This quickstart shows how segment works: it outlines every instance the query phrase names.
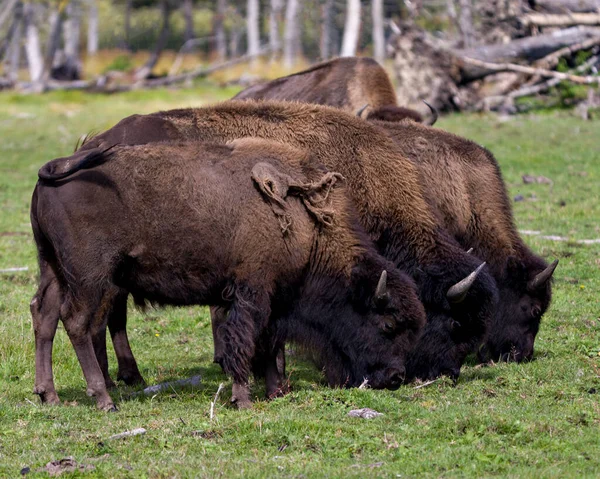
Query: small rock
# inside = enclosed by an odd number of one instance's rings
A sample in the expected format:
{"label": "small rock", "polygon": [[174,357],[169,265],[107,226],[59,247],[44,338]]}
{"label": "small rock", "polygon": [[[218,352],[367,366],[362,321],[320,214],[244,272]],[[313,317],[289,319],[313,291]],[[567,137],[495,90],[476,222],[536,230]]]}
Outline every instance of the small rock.
{"label": "small rock", "polygon": [[589,394],[595,394],[597,393],[597,389],[595,388],[590,388],[588,391]]}
{"label": "small rock", "polygon": [[565,207],[566,206],[566,202],[563,200],[562,199],[559,203],[560,208],[561,207]]}
{"label": "small rock", "polygon": [[525,201],[524,200],[524,196],[522,195],[518,195],[514,197],[514,201],[517,202]]}
{"label": "small rock", "polygon": [[30,467],[25,467],[21,469],[20,474],[23,476],[29,473],[30,471]]}
{"label": "small rock", "polygon": [[552,185],[553,181],[545,176],[541,176],[523,175],[522,178],[524,184],[535,184],[533,183],[542,184],[547,184]]}
{"label": "small rock", "polygon": [[367,419],[371,419],[384,414],[368,408],[361,408],[363,409],[358,409],[349,411],[347,415],[350,417],[355,417]]}

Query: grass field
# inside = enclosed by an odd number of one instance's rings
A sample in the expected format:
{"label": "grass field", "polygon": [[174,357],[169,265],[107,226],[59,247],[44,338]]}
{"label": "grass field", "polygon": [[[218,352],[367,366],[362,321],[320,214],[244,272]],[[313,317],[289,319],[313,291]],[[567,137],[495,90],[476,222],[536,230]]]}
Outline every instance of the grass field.
{"label": "grass field", "polygon": [[[438,125],[489,146],[499,160],[512,196],[525,197],[514,205],[519,229],[569,237],[569,241],[558,242],[527,235],[532,248],[548,259],[559,258],[553,304],[544,319],[537,342],[536,360],[528,364],[503,364],[480,368],[469,362],[456,386],[443,379],[418,390],[411,384],[396,391],[336,390],[325,387],[318,370],[290,355],[292,394],[269,402],[262,400],[263,387],[253,388],[258,398],[252,411],[237,411],[228,405],[230,382],[212,362],[211,332],[206,308],[152,310],[144,314],[130,308],[130,338],[143,374],[150,384],[202,374],[201,386],[177,389],[148,398],[129,398],[133,390],[122,385],[112,393],[121,411],[109,415],[96,410],[93,399],[86,397],[83,376],[64,330],[60,327],[54,346],[55,382],[64,407],[42,407],[32,392],[34,377],[34,343],[28,304],[36,288],[37,267],[29,219],[29,203],[38,168],[49,159],[69,154],[80,134],[109,127],[126,115],[182,106],[195,106],[229,97],[235,92],[204,86],[198,90],[137,92],[116,96],[96,96],[71,93],[24,97],[0,94],[0,268],[29,267],[28,271],[0,274],[0,477],[17,477],[22,468],[29,468],[29,476],[46,477],[45,464],[71,455],[82,468],[73,475],[91,477],[372,477],[599,477],[600,469],[600,244],[582,245],[575,240],[600,238],[600,121],[584,122],[564,112],[512,118],[507,121],[485,116],[455,116],[442,119]],[[367,406],[385,414],[370,420],[346,417],[349,410]],[[147,430],[146,435],[108,441],[110,435],[141,427]],[[523,185],[522,174],[545,175],[553,184]],[[210,404],[221,381],[226,385],[216,404],[214,420],[209,419]],[[117,375],[113,359],[110,374]]]}

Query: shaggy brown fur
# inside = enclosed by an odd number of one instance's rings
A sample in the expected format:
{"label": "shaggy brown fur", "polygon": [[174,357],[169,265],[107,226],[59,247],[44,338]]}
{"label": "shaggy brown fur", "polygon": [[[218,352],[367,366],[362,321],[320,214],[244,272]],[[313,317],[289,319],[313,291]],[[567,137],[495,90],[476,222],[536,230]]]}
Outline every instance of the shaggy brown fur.
{"label": "shaggy brown fur", "polygon": [[390,121],[401,121],[407,119],[423,123],[423,116],[415,110],[398,106],[394,88],[385,69],[371,58],[360,57],[343,57],[321,63],[306,70],[265,83],[252,86],[237,94],[233,99],[274,100],[297,101],[331,106],[342,109],[354,115],[366,105],[362,118],[375,119]]}
{"label": "shaggy brown fur", "polygon": [[550,266],[541,258],[533,253],[522,240],[518,233],[514,223],[510,201],[496,160],[489,151],[473,142],[447,132],[411,123],[398,124],[387,122],[374,122],[395,141],[398,149],[418,167],[422,181],[429,190],[427,197],[439,213],[440,221],[465,248],[473,248],[473,253],[486,260],[498,284],[500,299],[494,320],[488,331],[487,338],[480,352],[480,360],[529,360],[533,357],[535,339],[542,316],[549,306],[551,298],[551,274],[539,284],[533,284],[534,278],[544,271],[552,272],[556,264]]}
{"label": "shaggy brown fur", "polygon": [[[58,402],[51,376],[51,342],[60,316],[78,356],[88,384],[88,394],[96,396],[100,409],[114,409],[93,344],[106,329],[106,320],[129,292],[138,303],[185,305],[206,304],[228,308],[229,314],[218,330],[223,343],[222,367],[234,379],[233,398],[242,408],[249,405],[248,379],[251,369],[269,379],[277,374],[276,355],[285,340],[296,341],[317,352],[332,386],[358,386],[366,377],[373,388],[397,388],[404,377],[404,360],[426,318],[413,282],[375,252],[353,216],[352,207],[339,183],[340,175],[313,168],[305,153],[284,145],[253,139],[241,139],[227,146],[202,143],[167,143],[113,148],[108,154],[94,148],[60,161],[71,166],[72,175],[61,174],[62,180],[40,180],[32,198],[31,219],[39,255],[42,278],[32,306],[36,343],[36,391],[44,401]],[[287,217],[284,229],[274,211]],[[83,171],[72,166],[86,162]]]}
{"label": "shaggy brown fur", "polygon": [[[281,141],[292,146],[306,149],[329,169],[340,172],[347,178],[350,194],[357,208],[361,222],[384,255],[415,277],[428,313],[428,320],[423,338],[409,359],[408,376],[426,378],[447,374],[456,377],[466,356],[481,340],[496,300],[496,291],[493,279],[483,270],[462,303],[451,303],[446,296],[449,288],[477,268],[481,262],[472,255],[468,255],[440,226],[422,191],[417,168],[397,152],[394,142],[368,123],[332,108],[289,103],[264,102],[260,103],[231,101],[214,107],[163,112],[146,116],[133,116],[125,119],[111,129],[89,141],[83,148],[108,147],[116,142],[133,143],[138,142],[138,132],[157,139],[176,138],[224,142],[247,136],[252,136]],[[58,175],[65,166],[65,160],[58,159],[42,168],[40,175]]]}

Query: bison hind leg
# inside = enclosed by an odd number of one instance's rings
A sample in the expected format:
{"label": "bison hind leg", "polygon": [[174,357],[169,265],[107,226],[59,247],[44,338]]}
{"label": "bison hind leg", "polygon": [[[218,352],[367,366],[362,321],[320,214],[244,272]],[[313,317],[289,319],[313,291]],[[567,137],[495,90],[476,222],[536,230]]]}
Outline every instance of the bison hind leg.
{"label": "bison hind leg", "polygon": [[39,287],[30,304],[35,340],[35,379],[34,394],[39,395],[41,402],[47,404],[60,404],[60,400],[54,387],[52,365],[52,353],[53,343],[60,315],[61,304],[64,299],[57,279],[48,264],[40,264],[41,274]]}

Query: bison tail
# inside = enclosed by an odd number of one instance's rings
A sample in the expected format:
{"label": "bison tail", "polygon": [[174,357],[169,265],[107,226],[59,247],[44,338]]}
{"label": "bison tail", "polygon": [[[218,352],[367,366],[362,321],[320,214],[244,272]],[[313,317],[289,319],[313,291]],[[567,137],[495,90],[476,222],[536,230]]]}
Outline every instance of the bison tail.
{"label": "bison tail", "polygon": [[43,165],[38,172],[38,176],[40,180],[49,181],[55,181],[63,179],[71,175],[80,170],[93,167],[104,163],[110,156],[109,152],[115,145],[105,149],[96,148],[83,151],[79,151],[68,157],[57,158]]}

